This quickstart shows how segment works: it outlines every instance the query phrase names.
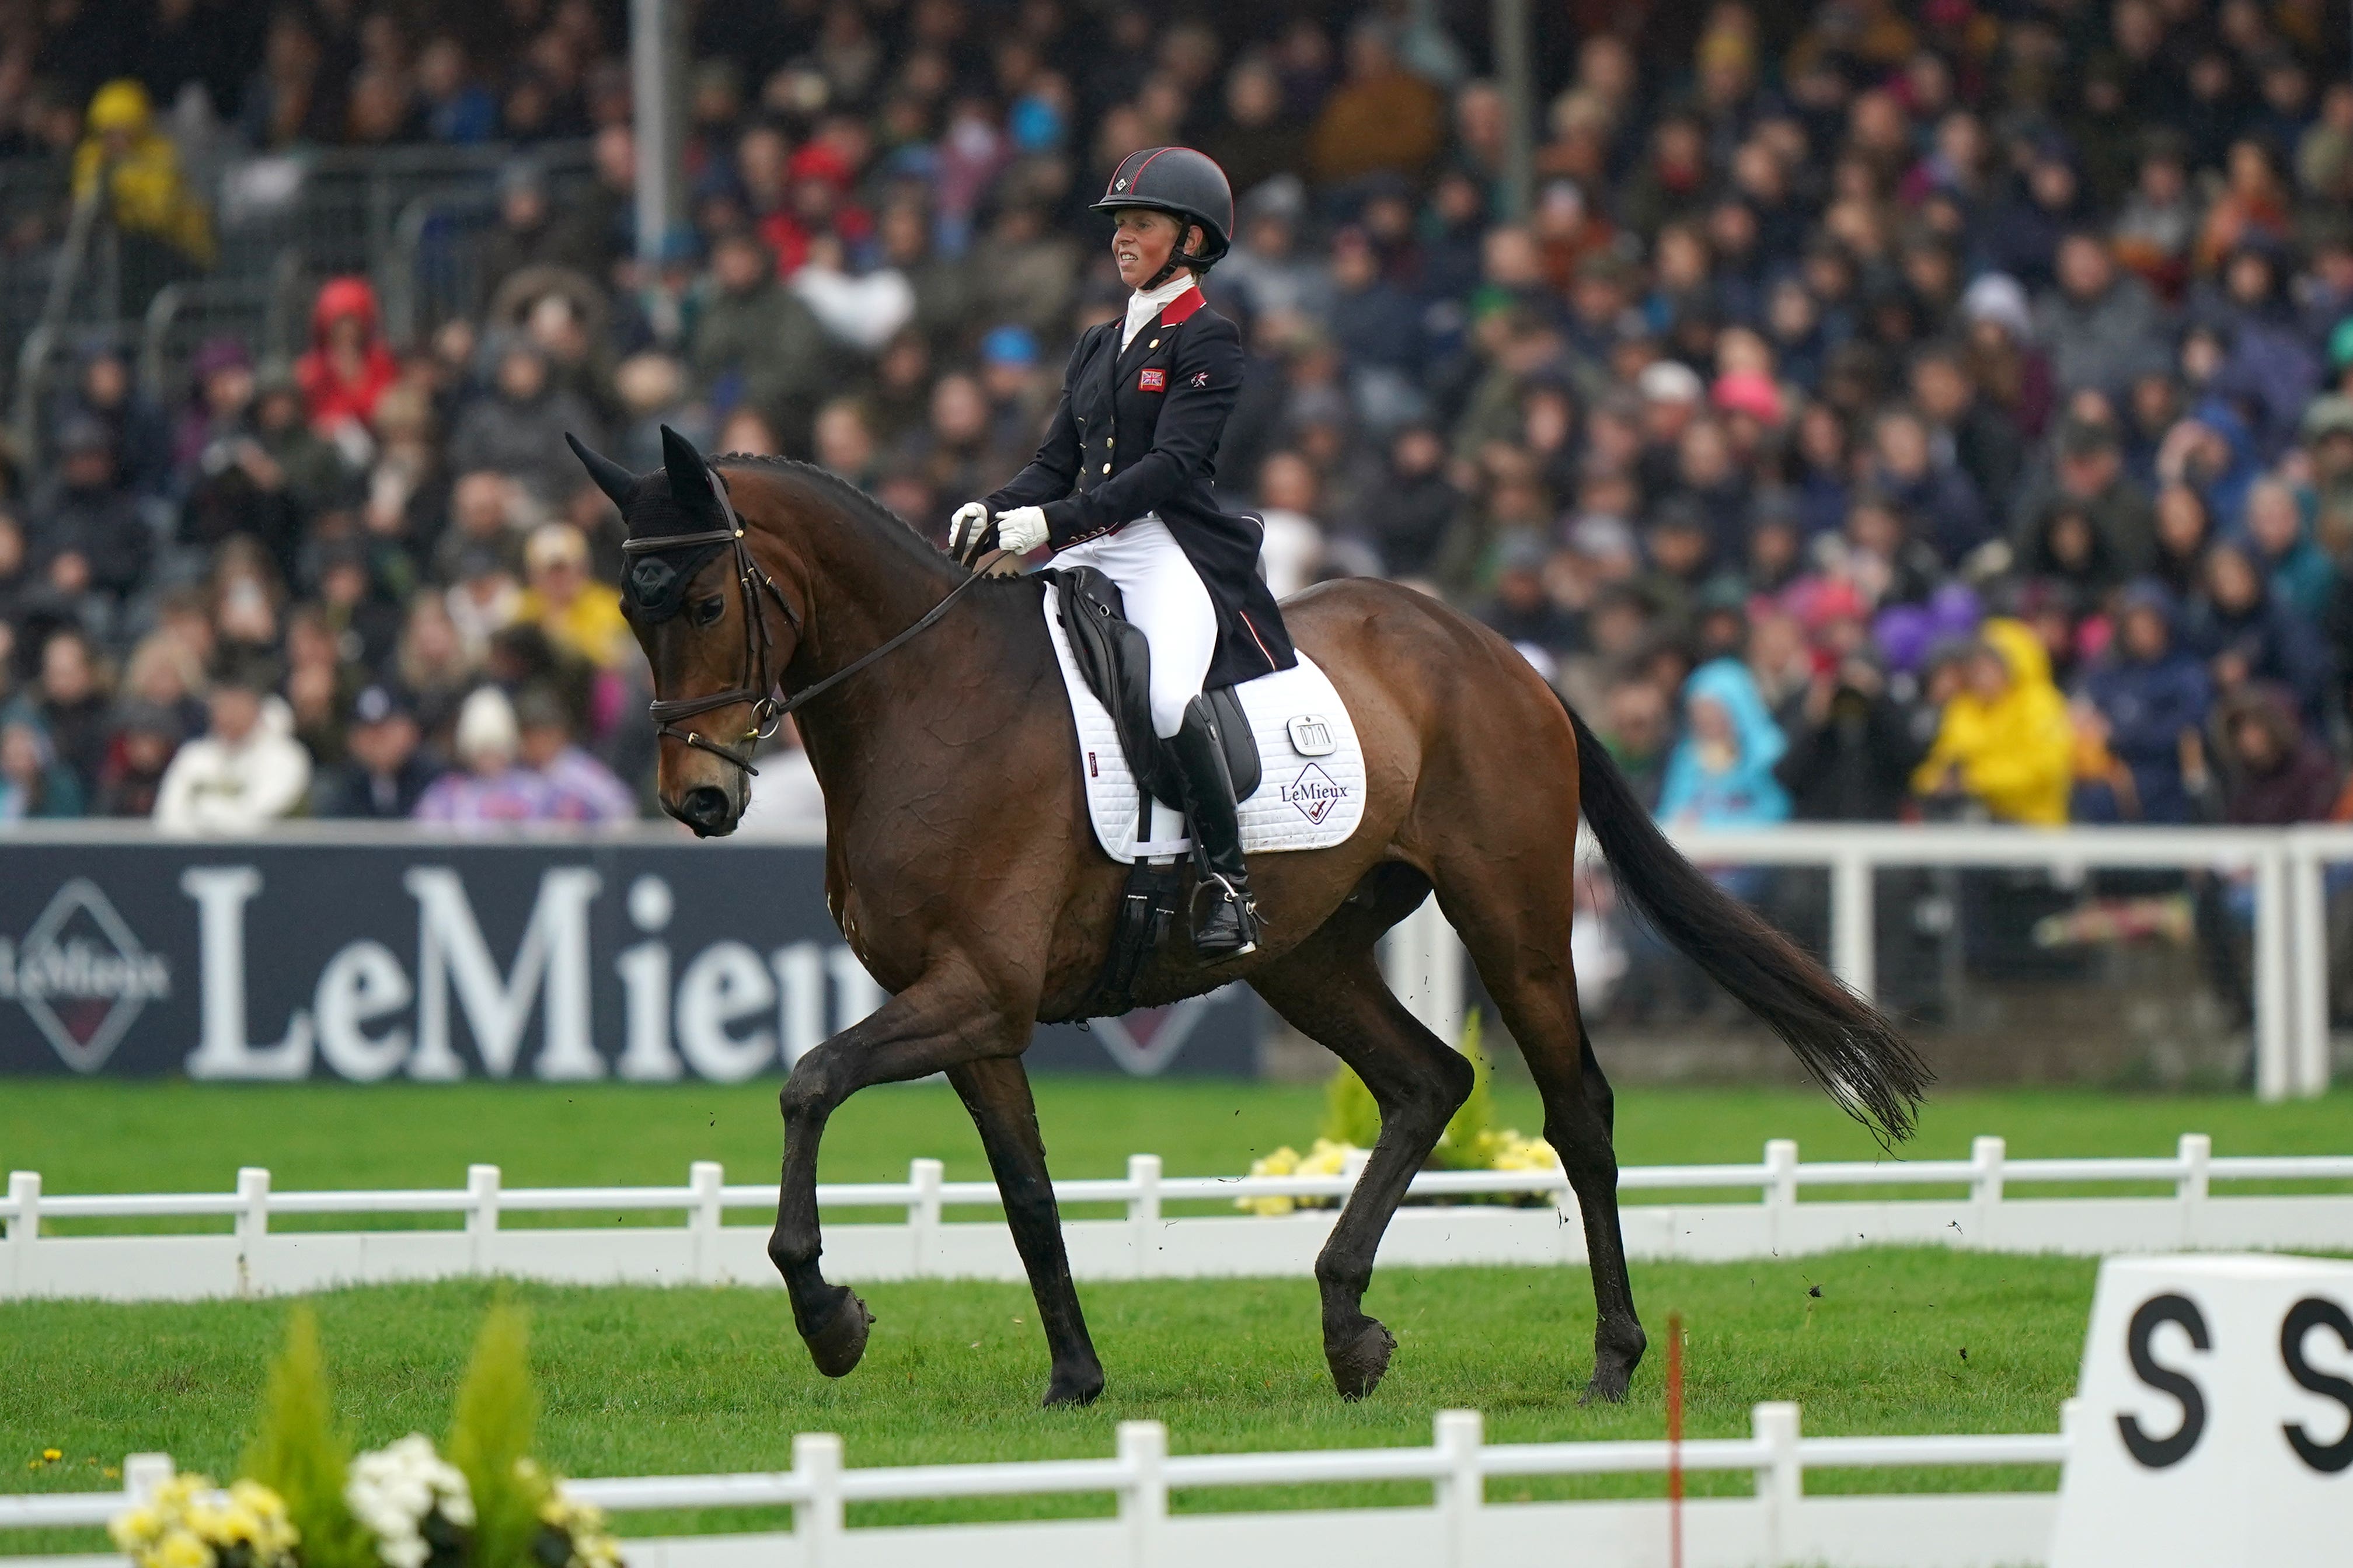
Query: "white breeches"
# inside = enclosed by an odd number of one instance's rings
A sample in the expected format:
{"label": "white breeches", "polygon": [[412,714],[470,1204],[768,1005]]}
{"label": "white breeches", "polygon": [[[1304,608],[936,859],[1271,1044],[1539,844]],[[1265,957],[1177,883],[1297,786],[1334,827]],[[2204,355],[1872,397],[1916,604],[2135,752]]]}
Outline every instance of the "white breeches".
{"label": "white breeches", "polygon": [[1058,565],[1093,565],[1121,588],[1127,620],[1144,632],[1151,650],[1149,703],[1155,735],[1166,740],[1180,729],[1187,706],[1200,693],[1217,647],[1218,625],[1214,605],[1195,568],[1161,519],[1148,514],[1111,533],[1067,548],[1057,554]]}

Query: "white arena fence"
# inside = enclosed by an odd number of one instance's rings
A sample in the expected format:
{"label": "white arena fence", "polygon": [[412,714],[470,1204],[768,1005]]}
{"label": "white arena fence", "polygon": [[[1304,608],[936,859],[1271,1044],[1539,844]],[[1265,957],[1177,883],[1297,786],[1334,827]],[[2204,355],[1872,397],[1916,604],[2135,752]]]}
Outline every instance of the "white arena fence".
{"label": "white arena fence", "polygon": [[[1644,1568],[1667,1563],[1668,1504],[1662,1500],[1492,1503],[1485,1486],[1497,1479],[1663,1473],[1672,1462],[1665,1440],[1487,1444],[1478,1412],[1439,1412],[1430,1447],[1172,1456],[1161,1423],[1121,1423],[1113,1458],[848,1468],[839,1436],[797,1435],[789,1471],[708,1476],[582,1479],[567,1483],[575,1496],[617,1514],[656,1510],[791,1507],[792,1531],[638,1539],[623,1543],[628,1568],[1031,1568],[1039,1563],[1148,1568],[1246,1561],[1353,1563],[1457,1568],[1514,1561],[1562,1562],[1565,1550],[1587,1568]],[[1686,1500],[1682,1527],[1688,1568],[1771,1568],[1801,1563],[1846,1568],[1985,1568],[2044,1562],[2055,1517],[2056,1493],[1912,1492],[1808,1496],[1807,1471],[2063,1465],[2072,1413],[2057,1435],[1801,1437],[1796,1404],[1757,1405],[1747,1438],[1687,1440],[1678,1446],[1683,1471],[1751,1473],[1752,1494]],[[1048,1521],[847,1528],[849,1504],[1060,1494],[1114,1497],[1115,1517]],[[1420,1482],[1433,1488],[1432,1505],[1171,1514],[1171,1495],[1236,1487]],[[0,1497],[0,1529],[97,1525],[149,1494],[173,1473],[165,1456],[132,1456],[121,1492]],[[69,1558],[0,1558],[0,1568],[63,1568]],[[121,1557],[79,1558],[85,1568],[121,1565]]]}
{"label": "white arena fence", "polygon": [[1873,872],[1883,868],[1954,867],[2043,868],[2064,878],[2113,868],[2191,868],[2252,873],[2255,887],[2253,965],[2256,1091],[2264,1100],[2317,1096],[2329,1085],[2328,973],[2324,871],[2330,864],[2353,861],[2353,826],[2309,826],[2288,829],[2112,827],[2031,828],[1967,825],[1788,824],[1764,830],[1687,832],[1676,835],[1678,847],[1701,864],[1823,867],[1831,873],[1831,965],[1842,980],[1867,997],[1875,994]]}
{"label": "white arena fence", "polygon": [[[695,1162],[683,1187],[509,1188],[496,1165],[473,1165],[459,1190],[277,1192],[266,1169],[243,1169],[234,1193],[47,1195],[37,1172],[13,1173],[1,1215],[0,1298],[183,1300],[300,1292],[343,1285],[502,1275],[566,1284],[777,1284],[765,1250],[769,1225],[726,1225],[728,1210],[774,1211],[774,1184],[728,1184],[720,1163]],[[2129,1251],[2248,1248],[2353,1249],[2353,1156],[2215,1157],[2206,1135],[2185,1135],[2172,1157],[2010,1159],[2000,1137],[1978,1137],[1968,1160],[1801,1162],[1794,1141],[1769,1141],[1757,1163],[1625,1168],[1622,1194],[1692,1194],[1622,1205],[1627,1248],[1635,1258],[1716,1261],[1896,1244],[2091,1257]],[[1134,1155],[1124,1177],[1056,1183],[1061,1205],[1124,1205],[1124,1217],[1065,1221],[1073,1274],[1083,1280],[1307,1276],[1337,1214],[1334,1206],[1269,1215],[1231,1212],[1235,1199],[1345,1199],[1356,1176],[1166,1177],[1156,1155]],[[833,1224],[825,1237],[828,1271],[847,1281],[1027,1279],[1001,1220],[948,1220],[948,1209],[1000,1206],[993,1182],[945,1182],[941,1161],[917,1159],[905,1182],[820,1185],[818,1203],[828,1211],[901,1210],[895,1223]],[[1397,1214],[1379,1252],[1384,1265],[1577,1264],[1586,1259],[1576,1200],[1559,1171],[1423,1173],[1411,1184],[1416,1199],[1522,1199],[1522,1203],[1409,1204]],[[274,1218],[332,1216],[459,1216],[459,1229],[274,1230]],[[58,1234],[45,1225],[209,1217],[229,1219],[227,1233]],[[596,1214],[594,1228],[509,1227],[506,1215]],[[2216,1194],[2215,1184],[2335,1184],[2341,1190]],[[2041,1189],[2165,1184],[2167,1193],[2044,1194]],[[615,1225],[623,1215],[684,1212],[684,1226]],[[1169,1205],[1215,1204],[1220,1212],[1170,1215]],[[1719,1194],[1746,1189],[1757,1199],[1725,1202]]]}

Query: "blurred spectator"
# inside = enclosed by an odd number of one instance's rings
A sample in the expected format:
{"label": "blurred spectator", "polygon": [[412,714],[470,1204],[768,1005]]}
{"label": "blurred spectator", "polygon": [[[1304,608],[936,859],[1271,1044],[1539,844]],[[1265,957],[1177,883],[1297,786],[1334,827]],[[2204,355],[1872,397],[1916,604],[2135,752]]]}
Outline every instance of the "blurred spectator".
{"label": "blurred spectator", "polygon": [[591,584],[587,542],[577,529],[567,522],[545,522],[532,533],[524,552],[528,584],[514,605],[514,618],[537,624],[556,645],[601,669],[617,668],[634,651],[635,644],[613,591]]}
{"label": "blurred spectator", "polygon": [[295,374],[311,423],[321,434],[347,442],[353,428],[364,429],[373,417],[377,400],[398,375],[396,363],[380,335],[378,305],[374,286],[362,277],[335,278],[322,289],[312,308],[311,345],[296,364]]}
{"label": "blurred spectator", "polygon": [[52,486],[36,503],[28,521],[37,566],[52,593],[69,603],[79,603],[103,621],[110,621],[124,599],[141,586],[152,556],[153,535],[133,497],[119,479],[111,438],[95,419],[75,418],[60,432],[58,476]]}
{"label": "blurred spectator", "polygon": [[526,689],[515,704],[519,729],[519,757],[523,765],[536,773],[544,798],[536,809],[539,819],[568,822],[604,823],[631,820],[637,816],[636,803],[628,787],[607,766],[574,743],[571,718],[561,700],[544,689]]}
{"label": "blurred spectator", "polygon": [[108,746],[108,698],[89,637],[70,626],[53,633],[41,644],[38,683],[28,706],[31,712],[59,764],[71,773],[86,800],[96,785]]}
{"label": "blurred spectator", "polygon": [[2327,654],[2316,630],[2276,597],[2249,548],[2227,541],[2211,548],[2206,558],[2202,595],[2193,603],[2188,625],[2188,639],[2206,659],[2218,694],[2236,696],[2253,683],[2268,684],[2285,690],[2309,722],[2318,721],[2325,694]]}
{"label": "blurred spectator", "polygon": [[1788,819],[1792,803],[1774,771],[1787,751],[1786,738],[1767,710],[1747,667],[1736,660],[1724,658],[1694,670],[1684,693],[1685,733],[1670,756],[1655,815],[1669,826],[1752,827],[1770,825]]}
{"label": "blurred spectator", "polygon": [[229,660],[214,676],[208,700],[209,730],[178,749],[162,780],[153,819],[166,833],[249,834],[301,809],[312,771],[308,754],[290,734],[292,721],[282,701],[270,694],[271,673],[256,659],[245,658]]}
{"label": "blurred spectator", "polygon": [[2066,821],[2073,740],[2064,700],[2050,680],[2048,653],[2031,630],[2015,619],[1988,620],[1965,665],[1962,688],[1946,703],[1934,742],[1915,774],[1914,786],[1921,795],[1973,803],[1997,820],[2053,826]]}
{"label": "blurred spectator", "polygon": [[1318,179],[1343,184],[1378,170],[1418,175],[1438,153],[1444,128],[1444,100],[1436,88],[1407,70],[1399,61],[1387,22],[1367,18],[1351,28],[1346,46],[1346,79],[1326,99],[1310,133],[1306,150],[1308,164]]}
{"label": "blurred spectator", "polygon": [[532,774],[518,764],[520,736],[512,704],[496,686],[482,686],[468,696],[457,713],[454,751],[462,771],[445,773],[426,789],[414,808],[416,820],[467,827],[535,820],[542,795]]}
{"label": "blurred spectator", "polygon": [[2211,769],[2194,747],[2186,772],[2206,818],[2235,825],[2281,826],[2327,820],[2337,798],[2342,770],[2324,748],[2310,738],[2291,700],[2282,692],[2253,686],[2224,700],[2216,716],[2217,752]]}
{"label": "blurred spectator", "polygon": [[106,191],[113,220],[127,236],[161,244],[190,264],[210,266],[216,249],[209,212],[186,185],[174,141],[156,127],[147,91],[138,80],[116,79],[100,89],[89,105],[86,136],[75,152],[72,173],[75,199],[85,200],[102,187]]}
{"label": "blurred spectator", "polygon": [[514,334],[495,344],[490,356],[491,374],[489,390],[463,405],[448,450],[450,462],[460,473],[491,472],[512,479],[540,509],[554,508],[578,485],[578,466],[563,439],[570,432],[595,447],[603,441],[596,414],[577,395],[554,384],[546,353],[526,335]]}
{"label": "blurred spectator", "polygon": [[92,815],[107,817],[145,819],[153,816],[166,771],[186,732],[179,715],[171,707],[133,698],[121,704],[114,714],[109,755],[100,771]]}
{"label": "blurred spectator", "polygon": [[375,683],[360,691],[351,704],[345,735],[347,760],[320,780],[314,814],[327,819],[403,820],[414,815],[425,791],[443,771],[423,747],[423,735],[411,702],[397,687]]}
{"label": "blurred spectator", "polygon": [[1805,821],[1893,821],[1900,818],[1909,799],[1909,781],[1924,752],[1903,709],[1889,693],[1884,672],[1870,658],[1857,653],[1832,668],[1816,671],[1806,686],[1788,734],[1788,749],[1774,767],[1775,777],[1789,796],[1791,816]]}
{"label": "blurred spectator", "polygon": [[2202,663],[2180,641],[2178,602],[2160,584],[2145,580],[2127,590],[2121,600],[2116,646],[2085,679],[2084,691],[2096,740],[2128,771],[2128,787],[2113,796],[2113,818],[2156,824],[2182,824],[2197,819],[2183,772],[2184,747],[2196,745],[2211,702],[2211,689]]}
{"label": "blurred spectator", "polygon": [[22,710],[12,710],[0,720],[0,825],[30,819],[79,817],[84,814],[85,792],[72,772],[58,759],[49,737],[36,717]]}
{"label": "blurred spectator", "polygon": [[805,428],[828,385],[828,360],[823,331],[813,312],[776,279],[774,262],[766,247],[748,233],[733,233],[720,237],[713,250],[710,291],[702,303],[688,352],[701,395],[723,408],[745,402],[787,430]]}

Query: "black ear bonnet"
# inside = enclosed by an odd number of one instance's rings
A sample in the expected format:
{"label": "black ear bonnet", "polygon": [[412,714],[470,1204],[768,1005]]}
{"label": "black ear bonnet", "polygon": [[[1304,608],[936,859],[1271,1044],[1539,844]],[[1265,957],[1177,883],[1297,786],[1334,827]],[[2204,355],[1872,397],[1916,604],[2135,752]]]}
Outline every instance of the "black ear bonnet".
{"label": "black ear bonnet", "polygon": [[[691,536],[735,526],[722,479],[691,447],[664,429],[667,468],[641,477],[597,454],[567,434],[567,440],[596,484],[622,512],[632,541],[655,541],[664,535]],[[633,619],[658,625],[683,610],[688,588],[705,563],[728,547],[725,541],[706,541],[666,551],[658,545],[628,553],[620,584],[622,602]]]}

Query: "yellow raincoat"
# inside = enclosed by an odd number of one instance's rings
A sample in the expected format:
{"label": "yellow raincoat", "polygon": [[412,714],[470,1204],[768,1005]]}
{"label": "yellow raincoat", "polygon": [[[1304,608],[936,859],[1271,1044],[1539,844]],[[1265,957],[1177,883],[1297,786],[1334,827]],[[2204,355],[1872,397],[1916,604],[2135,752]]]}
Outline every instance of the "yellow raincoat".
{"label": "yellow raincoat", "polygon": [[1914,789],[1924,795],[1943,789],[1947,772],[1957,765],[1961,787],[2000,820],[2042,825],[2065,824],[2073,759],[2073,731],[2064,700],[2052,680],[2047,654],[2033,631],[2019,621],[2000,618],[1986,622],[1981,636],[2009,667],[2012,680],[2008,689],[1989,702],[1966,690],[1947,704],[1932,750],[1914,775]]}
{"label": "yellow raincoat", "polygon": [[74,153],[73,193],[77,203],[89,195],[104,174],[116,222],[125,232],[147,235],[168,245],[199,265],[210,266],[216,253],[210,215],[185,183],[174,142],[156,129],[146,89],[135,80],[121,79],[107,83],[93,96],[87,118],[87,133]]}

